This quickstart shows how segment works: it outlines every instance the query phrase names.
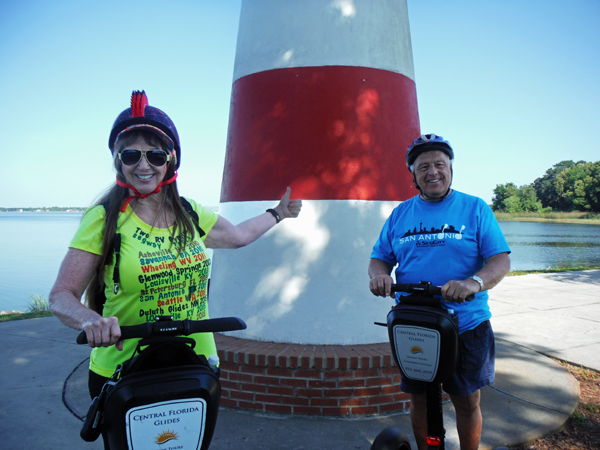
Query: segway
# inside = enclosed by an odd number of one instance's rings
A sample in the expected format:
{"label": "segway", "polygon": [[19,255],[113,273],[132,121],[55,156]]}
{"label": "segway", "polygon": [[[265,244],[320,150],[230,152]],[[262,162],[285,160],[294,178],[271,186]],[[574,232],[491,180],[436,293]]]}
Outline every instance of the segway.
{"label": "segway", "polygon": [[[217,420],[221,392],[218,368],[209,362],[204,355],[197,355],[194,350],[195,341],[191,338],[181,337],[196,333],[243,330],[247,325],[239,318],[221,318],[196,321],[187,320],[173,321],[171,317],[158,317],[156,322],[121,327],[122,339],[141,338],[131,358],[117,368],[115,372],[103,387],[100,395],[93,400],[80,434],[85,441],[95,441],[102,432],[106,443],[111,450],[145,450],[153,448],[176,448],[182,450],[208,450]],[[76,341],[80,344],[87,343],[86,332],[81,332]]]}
{"label": "segway", "polygon": [[[442,307],[441,300],[434,295],[441,295],[441,288],[434,286],[428,281],[418,284],[392,284],[392,292],[405,292],[411,295],[400,297],[400,302],[393,306],[387,317],[387,323],[375,323],[387,327],[389,339],[393,356],[402,376],[414,380],[425,382],[426,388],[427,428],[428,432],[427,441],[428,449],[445,450],[445,430],[443,426],[442,391],[442,383],[453,374],[459,357],[459,332],[458,317],[452,309],[447,310]],[[382,449],[402,450],[411,448],[407,438],[396,428],[388,427],[379,434],[373,444],[372,450],[378,442]],[[466,300],[471,300],[475,297],[471,295]]]}

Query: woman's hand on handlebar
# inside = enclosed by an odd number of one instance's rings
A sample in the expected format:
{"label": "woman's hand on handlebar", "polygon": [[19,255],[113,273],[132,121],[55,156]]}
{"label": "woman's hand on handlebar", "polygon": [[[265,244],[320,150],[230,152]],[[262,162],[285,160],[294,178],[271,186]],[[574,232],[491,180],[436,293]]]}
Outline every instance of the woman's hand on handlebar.
{"label": "woman's hand on handlebar", "polygon": [[393,283],[393,280],[391,276],[386,274],[380,274],[372,277],[369,284],[370,291],[375,295],[385,297],[391,296],[391,287]]}
{"label": "woman's hand on handlebar", "polygon": [[465,280],[449,280],[442,288],[442,295],[445,301],[448,302],[463,303],[469,295],[474,295],[480,291],[480,285],[475,281],[471,279],[467,279]]}
{"label": "woman's hand on handlebar", "polygon": [[88,320],[83,324],[82,329],[86,334],[89,346],[92,347],[108,347],[112,345],[116,346],[117,350],[122,351],[123,349],[123,341],[120,342],[121,332],[117,317],[96,317]]}

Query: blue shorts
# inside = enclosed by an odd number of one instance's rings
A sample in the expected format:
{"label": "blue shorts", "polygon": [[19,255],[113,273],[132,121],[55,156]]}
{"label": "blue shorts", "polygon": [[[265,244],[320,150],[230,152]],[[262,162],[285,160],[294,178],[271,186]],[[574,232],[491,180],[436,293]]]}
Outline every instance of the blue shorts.
{"label": "blue shorts", "polygon": [[[460,352],[456,370],[443,384],[444,391],[453,396],[468,396],[481,388],[494,382],[495,366],[495,344],[493,331],[489,320],[482,323],[475,328],[465,332],[459,336],[459,342]],[[403,377],[399,388],[404,392],[411,394],[425,394],[425,383]]]}

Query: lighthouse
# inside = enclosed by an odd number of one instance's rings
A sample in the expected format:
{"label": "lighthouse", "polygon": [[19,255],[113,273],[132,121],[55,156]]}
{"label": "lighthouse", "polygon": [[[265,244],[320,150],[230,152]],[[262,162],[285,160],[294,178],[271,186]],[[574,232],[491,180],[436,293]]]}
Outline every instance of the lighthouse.
{"label": "lighthouse", "polygon": [[250,246],[236,250],[215,250],[213,260],[209,306],[212,317],[236,315],[246,321],[248,329],[231,335],[244,339],[280,343],[347,345],[386,342],[386,329],[372,325],[374,321],[384,322],[392,301],[372,296],[368,288],[367,268],[372,247],[391,209],[417,192],[405,164],[406,148],[420,133],[407,6],[405,0],[243,0],[241,11],[232,88],[228,135],[219,214],[236,224],[275,206],[289,185],[293,196],[304,201],[299,219],[283,221]]}

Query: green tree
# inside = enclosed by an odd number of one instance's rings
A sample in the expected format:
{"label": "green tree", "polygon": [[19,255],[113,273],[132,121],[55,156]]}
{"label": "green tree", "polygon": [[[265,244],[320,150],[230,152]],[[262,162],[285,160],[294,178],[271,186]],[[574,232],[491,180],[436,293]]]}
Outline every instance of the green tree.
{"label": "green tree", "polygon": [[523,211],[523,206],[520,199],[518,195],[512,195],[504,200],[503,211],[510,213],[524,212]]}
{"label": "green tree", "polygon": [[536,191],[533,185],[534,184],[530,184],[519,187],[518,195],[521,205],[523,211],[532,212],[540,212],[543,208],[542,203],[538,199]]}
{"label": "green tree", "polygon": [[494,195],[492,199],[492,211],[505,211],[505,201],[512,196],[518,196],[518,189],[514,183],[498,184],[494,190]]}
{"label": "green tree", "polygon": [[494,192],[494,196],[492,200],[492,209],[495,211],[503,211],[511,213],[528,211],[539,212],[542,208],[542,204],[538,199],[533,185],[525,185],[518,187],[513,183],[507,183],[503,185],[496,185]]}
{"label": "green tree", "polygon": [[[537,179],[533,182],[533,186],[536,192],[538,198],[544,208],[549,207],[559,210],[563,208],[560,195],[557,193],[555,184],[557,176],[564,171],[574,166],[575,162],[571,160],[566,160],[558,163],[546,171],[545,175]],[[585,161],[580,161],[581,163]]]}
{"label": "green tree", "polygon": [[589,211],[600,212],[600,161],[594,163],[588,162],[580,162],[565,170],[557,175],[554,184],[554,188],[560,210],[567,211]]}
{"label": "green tree", "polygon": [[595,162],[591,164],[591,165],[588,177],[586,179],[586,194],[592,211],[596,212],[600,212],[600,161]]}

